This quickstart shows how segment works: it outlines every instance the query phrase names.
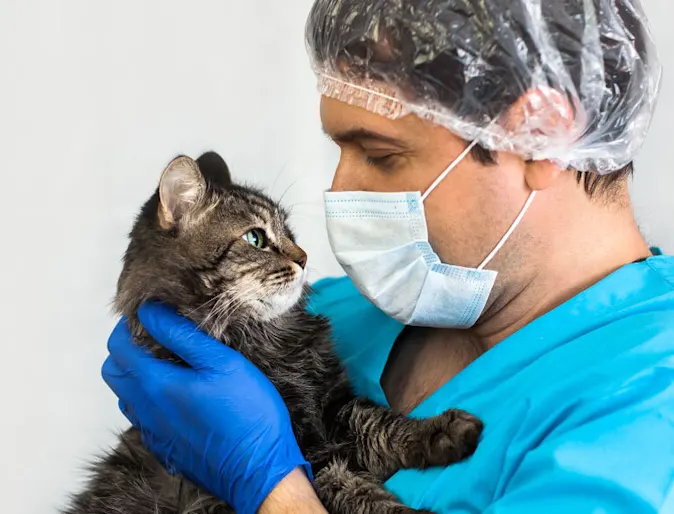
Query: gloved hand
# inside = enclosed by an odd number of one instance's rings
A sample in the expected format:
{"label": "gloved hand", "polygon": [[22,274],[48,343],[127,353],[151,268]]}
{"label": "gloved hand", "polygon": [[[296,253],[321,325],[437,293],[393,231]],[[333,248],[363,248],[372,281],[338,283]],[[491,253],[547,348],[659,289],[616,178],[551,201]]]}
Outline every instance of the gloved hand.
{"label": "gloved hand", "polygon": [[133,343],[125,319],[118,323],[109,340],[110,355],[103,365],[103,378],[120,399],[120,407],[132,424],[141,431],[144,444],[171,470],[176,470],[230,505],[240,514],[254,514],[271,490],[293,469],[302,465],[310,478],[310,467],[299,450],[292,428],[288,411],[278,392],[268,379],[250,362],[237,352],[201,332],[193,323],[161,304],[146,304],[138,312],[141,323],[157,342],[183,359],[190,367],[157,359]]}

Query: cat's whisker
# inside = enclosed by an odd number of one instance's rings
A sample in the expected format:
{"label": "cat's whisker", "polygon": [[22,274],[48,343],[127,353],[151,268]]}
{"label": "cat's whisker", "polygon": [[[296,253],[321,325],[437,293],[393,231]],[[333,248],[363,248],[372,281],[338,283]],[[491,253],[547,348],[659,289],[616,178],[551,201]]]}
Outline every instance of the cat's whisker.
{"label": "cat's whisker", "polygon": [[274,189],[280,177],[286,172],[289,167],[290,159],[280,168],[280,169],[270,189],[270,191],[274,191]]}
{"label": "cat's whisker", "polygon": [[315,222],[317,217],[316,214],[311,214],[305,213],[307,214],[292,214],[289,219],[309,219]]}
{"label": "cat's whisker", "polygon": [[245,319],[242,324],[244,330],[247,330],[249,325],[248,324],[252,316],[252,312],[249,311]]}
{"label": "cat's whisker", "polygon": [[197,311],[218,300],[219,295],[218,295],[205,302],[184,314],[185,317],[189,317]]}
{"label": "cat's whisker", "polygon": [[[207,329],[209,324],[213,318],[217,318],[221,310],[220,306],[220,302],[216,302],[216,303],[199,325],[203,329]],[[216,298],[219,300],[222,300],[222,295]],[[228,302],[223,302],[226,303]]]}
{"label": "cat's whisker", "polygon": [[[219,305],[218,307],[221,314],[228,310],[230,311],[229,315],[223,320],[225,324],[228,323],[232,316],[236,311],[237,308],[241,306],[247,301],[251,300],[254,296],[250,295],[255,291],[256,293],[261,286],[258,284],[254,284],[248,288],[241,292],[231,300],[228,303]],[[232,304],[236,304],[233,309]],[[250,310],[248,314],[251,314]]]}
{"label": "cat's whisker", "polygon": [[[204,329],[212,319],[217,319],[220,325],[225,326],[228,321],[235,312],[249,300],[248,295],[255,290],[260,287],[258,284],[253,284],[245,289],[236,293],[233,297],[228,298],[223,303],[224,294],[217,297],[218,301],[213,308],[199,326]],[[219,319],[229,310],[229,315],[223,320]]]}
{"label": "cat's whisker", "polygon": [[[220,308],[219,303],[218,302],[210,311],[204,320],[201,322],[200,327],[203,329],[208,330],[209,326],[212,320],[217,320],[221,315],[223,309]],[[213,335],[217,337],[214,333]],[[215,325],[215,322],[212,323]]]}
{"label": "cat's whisker", "polygon": [[230,310],[226,317],[222,318],[218,318],[217,322],[213,324],[212,330],[216,333],[218,338],[221,338],[222,336],[229,327],[230,323],[229,323],[231,318],[235,314],[236,310]]}
{"label": "cat's whisker", "polygon": [[292,212],[295,207],[302,206],[307,206],[316,207],[322,210],[324,209],[324,206],[322,202],[297,202],[287,208]]}
{"label": "cat's whisker", "polygon": [[[260,287],[258,284],[254,284],[249,287],[241,291],[238,291],[235,295],[228,299],[224,302],[219,302],[214,308],[219,309],[228,308],[230,304],[234,303],[240,300],[246,301],[246,296],[256,289]],[[219,299],[222,300],[224,296],[220,296]]]}
{"label": "cat's whisker", "polygon": [[318,210],[313,212],[309,211],[302,210],[298,211],[299,210],[294,210],[289,213],[290,217],[300,214],[308,214],[314,216],[314,217],[319,216],[324,216],[324,212],[322,210],[318,211]]}
{"label": "cat's whisker", "polygon": [[303,176],[300,176],[294,180],[286,189],[279,199],[277,204],[282,204],[283,200],[285,196],[298,182],[304,178]]}

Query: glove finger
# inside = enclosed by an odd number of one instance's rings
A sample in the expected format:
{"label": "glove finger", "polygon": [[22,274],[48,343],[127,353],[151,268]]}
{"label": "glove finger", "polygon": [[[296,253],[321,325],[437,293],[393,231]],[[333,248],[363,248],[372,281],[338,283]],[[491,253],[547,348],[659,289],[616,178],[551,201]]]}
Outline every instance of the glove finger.
{"label": "glove finger", "polygon": [[216,369],[220,372],[233,371],[245,365],[245,360],[242,355],[214,339],[197,327],[193,322],[178,314],[171,308],[163,304],[151,302],[142,305],[138,311],[138,315],[143,326],[158,343],[178,356],[193,368],[199,370],[207,370]]}
{"label": "glove finger", "polygon": [[181,473],[174,463],[173,456],[175,445],[175,441],[172,439],[168,439],[157,436],[154,432],[145,429],[141,429],[141,438],[144,445],[166,469],[168,473],[172,475]]}
{"label": "glove finger", "polygon": [[104,380],[108,386],[114,393],[119,398],[124,401],[128,401],[131,398],[137,395],[137,392],[140,388],[134,375],[130,370],[121,368],[110,355],[105,361],[102,367],[101,373]]}
{"label": "glove finger", "polygon": [[118,403],[119,408],[122,413],[132,425],[135,429],[141,430],[141,426],[139,421],[137,417],[133,411],[131,407],[122,400],[119,400]]}
{"label": "glove finger", "polygon": [[121,411],[134,428],[140,431],[144,445],[152,451],[155,456],[163,462],[164,466],[169,474],[174,475],[179,474],[176,468],[173,464],[170,457],[170,451],[166,451],[162,445],[157,445],[157,437],[147,430],[143,429],[137,417],[129,405],[120,400],[118,404]]}
{"label": "glove finger", "polygon": [[122,342],[127,341],[132,341],[133,337],[129,329],[127,317],[122,317],[117,323],[114,328],[109,337],[107,346],[109,352],[118,345]]}
{"label": "glove finger", "polygon": [[143,433],[149,433],[158,427],[162,427],[162,422],[155,417],[155,410],[151,402],[136,377],[131,373],[122,369],[109,357],[104,364],[103,369],[103,375],[105,380],[108,385],[118,397],[118,406],[121,412],[134,427]]}
{"label": "glove finger", "polygon": [[146,349],[134,343],[132,335],[129,330],[126,318],[122,318],[117,324],[108,340],[108,349],[110,353],[108,359],[112,359],[116,365],[115,372],[119,375],[125,373],[131,373],[138,376],[145,375],[160,376],[178,372],[183,368],[169,361],[157,359],[153,354]]}

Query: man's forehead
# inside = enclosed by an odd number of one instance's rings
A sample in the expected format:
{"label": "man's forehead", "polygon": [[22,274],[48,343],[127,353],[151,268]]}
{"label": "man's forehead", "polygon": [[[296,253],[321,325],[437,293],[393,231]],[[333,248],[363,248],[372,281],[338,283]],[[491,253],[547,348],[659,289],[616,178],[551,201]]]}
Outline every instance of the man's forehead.
{"label": "man's forehead", "polygon": [[402,140],[408,140],[416,134],[414,127],[418,127],[418,119],[414,116],[406,116],[402,118],[393,120],[370,112],[366,109],[324,96],[321,99],[321,118],[323,129],[330,137],[337,138],[346,134],[358,136],[360,138],[368,138],[369,135],[379,139]]}

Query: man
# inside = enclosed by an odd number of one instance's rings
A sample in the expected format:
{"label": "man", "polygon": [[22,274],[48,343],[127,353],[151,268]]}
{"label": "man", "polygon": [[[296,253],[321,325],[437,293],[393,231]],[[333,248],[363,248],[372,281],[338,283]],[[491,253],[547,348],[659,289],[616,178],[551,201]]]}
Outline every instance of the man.
{"label": "man", "polygon": [[[645,135],[657,96],[660,72],[641,8],[635,0],[500,0],[408,1],[316,0],[306,32],[321,90],[321,115],[325,131],[341,147],[341,159],[325,206],[332,249],[350,278],[316,283],[310,308],[332,319],[337,348],[359,393],[414,416],[430,416],[454,406],[482,417],[486,425],[479,447],[469,460],[446,469],[399,471],[386,485],[408,505],[440,512],[482,512],[494,514],[622,512],[633,514],[674,511],[674,258],[652,255],[634,220],[626,184],[632,160]],[[190,372],[178,372],[132,346],[123,324],[112,335],[103,375],[121,399],[122,410],[143,431],[145,443],[164,460],[242,512],[320,512],[282,401],[268,381],[242,357],[205,336],[163,306],[143,306],[140,319],[156,340],[192,364]]]}

